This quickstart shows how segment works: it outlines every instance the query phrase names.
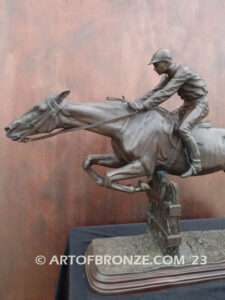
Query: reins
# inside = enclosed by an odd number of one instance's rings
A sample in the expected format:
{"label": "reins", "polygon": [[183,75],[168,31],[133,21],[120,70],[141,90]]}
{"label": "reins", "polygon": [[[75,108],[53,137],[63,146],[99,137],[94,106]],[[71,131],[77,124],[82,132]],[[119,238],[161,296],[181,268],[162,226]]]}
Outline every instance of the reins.
{"label": "reins", "polygon": [[[81,127],[69,128],[65,129],[65,128],[59,130],[55,132],[32,138],[26,137],[22,137],[18,142],[25,143],[40,140],[46,139],[60,134],[74,131],[91,129],[108,123],[120,120],[134,116],[137,112],[138,111],[133,112],[123,116],[104,121],[99,121],[93,124],[85,125],[79,126]],[[44,121],[43,119],[39,121],[35,128],[36,129],[47,119],[49,115],[54,115],[55,117],[60,110],[60,109],[56,102],[52,99],[50,98],[47,103],[49,108],[50,108],[50,112],[49,113],[44,115]],[[108,97],[107,98],[108,101],[119,101],[123,103],[128,103],[123,95],[122,98]]]}
{"label": "reins", "polygon": [[136,111],[126,115],[108,120],[104,121],[100,121],[93,124],[85,125],[78,127],[75,128],[61,129],[56,132],[52,133],[37,137],[32,138],[26,137],[21,139],[19,142],[24,143],[40,140],[48,138],[64,133],[81,130],[85,130],[100,126],[101,126],[108,123],[120,120],[134,116],[136,113]]}

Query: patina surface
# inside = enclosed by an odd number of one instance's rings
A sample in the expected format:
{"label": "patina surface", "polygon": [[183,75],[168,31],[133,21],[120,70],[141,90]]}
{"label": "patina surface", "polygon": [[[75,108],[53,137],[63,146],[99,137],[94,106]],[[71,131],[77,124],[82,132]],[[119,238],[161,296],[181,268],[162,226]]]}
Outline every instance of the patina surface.
{"label": "patina surface", "polygon": [[[92,241],[93,255],[99,255],[103,257],[107,255],[110,257],[110,260],[106,260],[98,265],[99,272],[111,274],[115,273],[134,272],[132,273],[147,271],[151,269],[159,269],[163,267],[181,267],[185,265],[193,265],[191,266],[205,265],[208,263],[214,263],[223,262],[225,259],[225,230],[213,230],[209,231],[198,231],[182,232],[182,242],[178,255],[174,257],[165,254],[162,250],[161,246],[157,243],[155,238],[150,232],[143,235],[139,235],[126,237],[117,237],[96,239]],[[136,256],[140,256],[138,262]],[[143,263],[144,258],[147,260]],[[113,256],[116,259],[112,260]]]}
{"label": "patina surface", "polygon": [[152,109],[165,101],[177,92],[177,93],[183,101],[183,105],[176,110],[179,118],[179,124],[178,131],[187,150],[190,161],[190,168],[180,176],[184,178],[200,172],[202,168],[201,163],[201,156],[197,142],[191,131],[195,125],[205,117],[209,113],[208,98],[207,99],[208,90],[204,79],[197,73],[190,68],[173,62],[172,54],[170,50],[166,49],[160,49],[153,54],[150,64],[148,65],[154,64],[154,70],[160,75],[164,74],[159,84],[140,98],[138,98],[135,102],[130,104],[135,110],[141,111],[147,109]]}
{"label": "patina surface", "polygon": [[[83,161],[83,167],[94,180],[99,184],[103,186],[121,191],[130,193],[149,190],[150,188],[147,182],[141,182],[136,186],[120,184],[120,180],[146,176],[149,181],[156,170],[163,170],[171,174],[179,176],[189,168],[189,162],[179,135],[174,129],[176,122],[176,117],[165,109],[157,107],[148,111],[133,113],[129,105],[122,103],[79,103],[63,99],[69,94],[68,90],[58,95],[53,95],[48,97],[38,105],[35,106],[12,122],[6,129],[6,135],[13,140],[18,141],[29,141],[29,136],[41,133],[48,133],[60,128],[69,129],[85,129],[111,138],[112,142],[113,153],[100,155],[90,155]],[[197,174],[202,175],[211,173],[225,169],[225,128],[214,128],[208,123],[199,123],[192,130],[192,134],[197,141],[201,157],[202,170]],[[107,171],[103,177],[96,173],[92,166],[95,165],[101,165],[107,167],[114,168],[114,170]]]}
{"label": "patina surface", "polygon": [[200,231],[182,232],[182,244],[180,247],[180,257],[176,257],[164,256],[159,245],[155,241],[154,237],[150,234],[134,236],[99,239],[94,239],[87,249],[86,255],[101,256],[103,263],[94,264],[94,260],[89,264],[86,265],[86,270],[90,286],[96,292],[103,295],[121,294],[146,291],[196,283],[225,278],[225,230],[216,230],[214,231]]}

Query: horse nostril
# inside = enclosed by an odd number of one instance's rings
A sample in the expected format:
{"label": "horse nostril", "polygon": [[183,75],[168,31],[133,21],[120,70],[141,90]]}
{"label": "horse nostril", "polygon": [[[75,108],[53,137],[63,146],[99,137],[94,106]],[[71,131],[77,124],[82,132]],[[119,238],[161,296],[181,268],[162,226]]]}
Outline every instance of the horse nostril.
{"label": "horse nostril", "polygon": [[4,129],[6,132],[9,131],[9,127],[5,127]]}
{"label": "horse nostril", "polygon": [[11,139],[14,141],[18,141],[19,139],[19,137],[17,136],[13,136]]}

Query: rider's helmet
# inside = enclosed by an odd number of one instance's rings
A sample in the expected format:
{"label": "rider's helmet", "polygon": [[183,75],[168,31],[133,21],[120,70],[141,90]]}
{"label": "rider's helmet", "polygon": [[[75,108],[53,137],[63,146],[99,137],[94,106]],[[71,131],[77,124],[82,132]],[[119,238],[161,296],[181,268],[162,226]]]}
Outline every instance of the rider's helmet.
{"label": "rider's helmet", "polygon": [[161,49],[159,50],[154,53],[150,62],[148,65],[153,64],[157,62],[163,61],[172,62],[172,55],[170,51],[171,50],[165,49]]}

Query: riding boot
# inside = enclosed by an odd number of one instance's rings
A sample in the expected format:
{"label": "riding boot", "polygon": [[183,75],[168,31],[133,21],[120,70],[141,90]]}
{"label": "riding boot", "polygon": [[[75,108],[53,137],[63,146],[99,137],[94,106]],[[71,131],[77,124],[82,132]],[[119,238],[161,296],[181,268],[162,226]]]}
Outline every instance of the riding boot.
{"label": "riding boot", "polygon": [[189,155],[190,161],[190,167],[186,172],[181,175],[182,178],[185,178],[190,176],[195,175],[201,171],[201,162],[199,149],[195,139],[190,136],[188,137],[183,138],[183,141],[187,149]]}

